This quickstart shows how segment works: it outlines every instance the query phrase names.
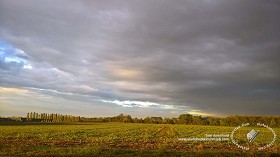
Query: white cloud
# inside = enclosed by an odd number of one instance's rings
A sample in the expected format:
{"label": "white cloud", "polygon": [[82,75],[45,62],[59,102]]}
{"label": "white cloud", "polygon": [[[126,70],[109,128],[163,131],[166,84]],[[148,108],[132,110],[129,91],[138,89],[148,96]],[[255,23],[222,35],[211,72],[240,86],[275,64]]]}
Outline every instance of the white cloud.
{"label": "white cloud", "polygon": [[24,64],[23,68],[26,69],[30,70],[34,68],[29,64],[25,65]]}
{"label": "white cloud", "polygon": [[177,110],[180,108],[177,108],[173,105],[160,104],[158,103],[146,101],[133,101],[127,100],[123,101],[117,100],[112,101],[110,100],[102,100],[102,102],[111,103],[119,105],[125,107],[132,107],[149,108],[158,108],[166,110]]}
{"label": "white cloud", "polygon": [[45,89],[30,87],[26,88],[29,89],[31,89],[39,91],[43,91],[50,92],[56,94],[69,95],[73,95],[73,93],[69,92],[63,92],[51,89]]}

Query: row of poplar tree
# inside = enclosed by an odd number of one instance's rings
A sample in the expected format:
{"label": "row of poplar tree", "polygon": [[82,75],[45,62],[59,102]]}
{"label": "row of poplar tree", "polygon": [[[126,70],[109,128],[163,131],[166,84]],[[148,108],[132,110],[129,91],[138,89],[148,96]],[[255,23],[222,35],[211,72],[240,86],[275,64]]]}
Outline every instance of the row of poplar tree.
{"label": "row of poplar tree", "polygon": [[51,113],[52,114],[43,113],[29,112],[31,113],[27,113],[26,120],[26,121],[31,122],[79,122],[80,120],[80,116],[65,115],[59,114],[55,113],[57,114]]}

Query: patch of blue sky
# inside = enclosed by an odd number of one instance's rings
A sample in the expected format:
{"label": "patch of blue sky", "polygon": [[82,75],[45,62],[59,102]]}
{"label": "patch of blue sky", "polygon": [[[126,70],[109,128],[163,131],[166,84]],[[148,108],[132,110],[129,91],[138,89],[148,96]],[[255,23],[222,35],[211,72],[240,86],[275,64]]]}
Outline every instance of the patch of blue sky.
{"label": "patch of blue sky", "polygon": [[26,59],[20,57],[19,55],[25,55],[24,51],[21,50],[8,43],[3,40],[0,39],[0,59],[7,63],[15,62],[23,65],[23,68],[28,69],[32,69],[32,67],[28,62]]}

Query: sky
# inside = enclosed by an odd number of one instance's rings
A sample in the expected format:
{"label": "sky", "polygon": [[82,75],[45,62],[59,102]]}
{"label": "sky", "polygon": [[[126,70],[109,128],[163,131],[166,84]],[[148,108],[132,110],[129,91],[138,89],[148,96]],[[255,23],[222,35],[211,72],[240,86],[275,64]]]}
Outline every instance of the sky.
{"label": "sky", "polygon": [[280,0],[272,0],[151,0],[147,1],[139,0],[47,0],[0,0],[0,116],[10,116],[14,115],[23,116],[28,112],[39,112],[67,114],[92,117],[107,116],[114,116],[121,113],[139,117],[153,116],[176,117],[182,114],[188,114],[208,116],[249,115],[279,115],[280,107]]}

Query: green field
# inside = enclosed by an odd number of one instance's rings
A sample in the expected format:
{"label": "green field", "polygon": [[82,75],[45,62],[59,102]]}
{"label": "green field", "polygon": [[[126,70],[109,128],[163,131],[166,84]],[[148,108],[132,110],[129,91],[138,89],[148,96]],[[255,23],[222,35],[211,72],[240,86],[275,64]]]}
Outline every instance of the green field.
{"label": "green field", "polygon": [[[17,124],[2,124],[0,127],[0,156],[89,156],[280,156],[280,142],[278,137],[273,146],[263,151],[259,151],[254,149],[248,151],[239,149],[230,141],[179,141],[178,138],[205,137],[205,134],[230,134],[235,127],[208,126],[192,125],[147,124],[121,123],[70,123],[66,124],[42,123],[21,123]],[[260,135],[255,141],[254,146],[261,146],[263,141],[269,141],[272,137]],[[245,142],[237,139],[241,137],[236,136],[237,140],[240,144],[249,145]],[[280,128],[273,128],[278,136],[280,134]],[[258,128],[264,133],[270,132],[264,128]],[[241,129],[237,131],[246,133],[248,130]]]}

